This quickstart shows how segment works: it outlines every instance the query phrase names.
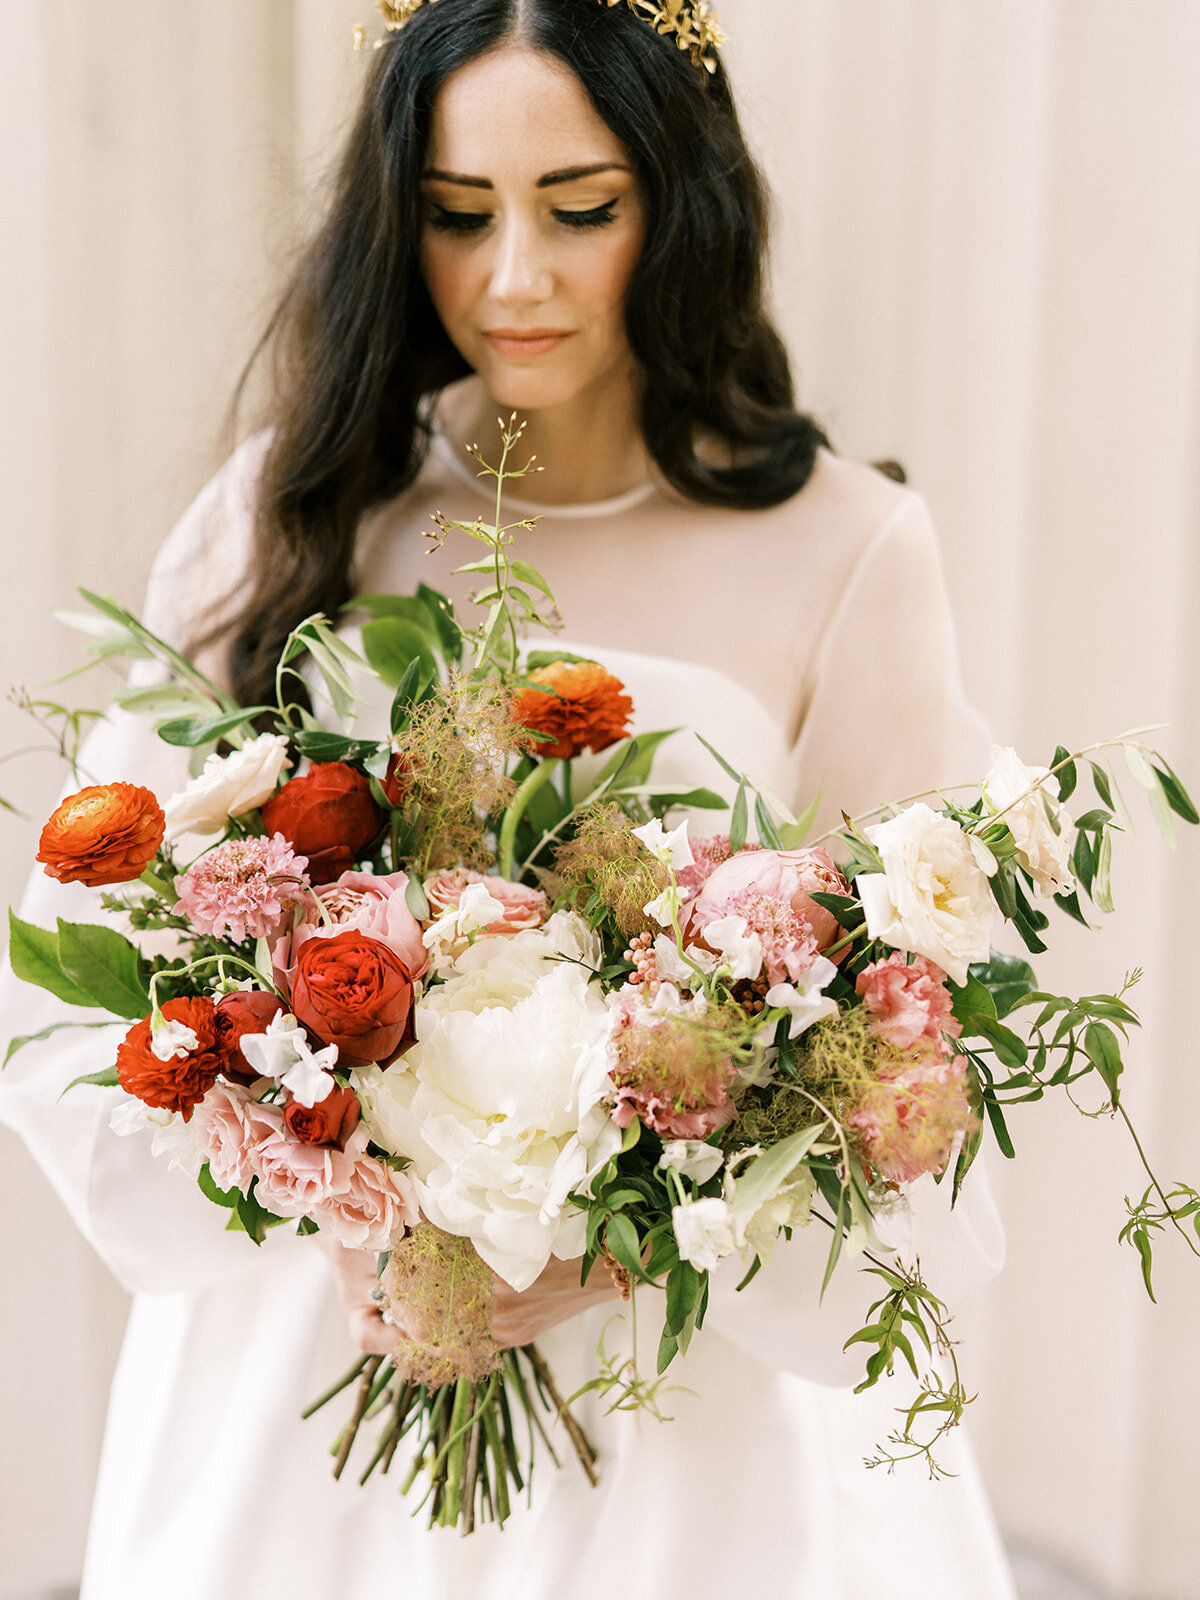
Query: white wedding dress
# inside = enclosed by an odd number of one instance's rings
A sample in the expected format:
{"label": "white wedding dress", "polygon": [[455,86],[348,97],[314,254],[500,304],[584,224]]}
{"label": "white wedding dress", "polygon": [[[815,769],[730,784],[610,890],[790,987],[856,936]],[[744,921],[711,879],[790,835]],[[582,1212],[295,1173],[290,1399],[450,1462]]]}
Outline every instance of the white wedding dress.
{"label": "white wedding dress", "polygon": [[[21,1051],[0,1078],[0,1118],[23,1134],[86,1236],[135,1300],[113,1390],[86,1560],[83,1600],[361,1600],[604,1600],[672,1595],[712,1600],[748,1589],[781,1600],[1012,1600],[1011,1581],[963,1430],[940,1453],[954,1477],[931,1483],[918,1462],[890,1476],[861,1462],[890,1431],[912,1385],[898,1378],[856,1398],[861,1357],[840,1352],[872,1296],[870,1283],[844,1259],[821,1308],[816,1298],[827,1235],[815,1225],[795,1235],[742,1296],[736,1259],[715,1276],[709,1319],[662,1401],[670,1423],[582,1402],[578,1411],[600,1453],[600,1487],[591,1489],[571,1456],[557,1472],[542,1453],[531,1509],[521,1502],[505,1530],[429,1531],[398,1495],[398,1476],[334,1483],[326,1446],[340,1422],[339,1401],[306,1424],[298,1414],[354,1357],[322,1253],[281,1228],[257,1251],[179,1170],[152,1156],[147,1135],[116,1137],[108,1123],[118,1092],[63,1085],[111,1062],[125,1025],[59,1035]],[[934,538],[920,499],[869,470],[823,453],[809,485],[787,505],[755,514],[696,508],[652,486],[601,505],[548,509],[519,548],[552,581],[569,633],[626,680],[641,729],[690,725],[773,790],[802,803],[823,779],[822,822],[945,781],[966,781],[981,771],[987,748],[959,696],[953,641]],[[244,568],[261,441],[249,441],[201,495],[164,546],[153,572],[145,612],[148,625],[178,641]],[[416,485],[363,528],[357,590],[412,590],[420,579],[462,596],[449,569],[476,554],[466,541],[431,555],[419,537],[433,508],[467,520],[487,511],[469,470],[440,436]],[[952,1304],[999,1267],[1003,1242],[982,1172],[950,1215],[947,1186],[918,1185],[911,1227],[928,1282]],[[117,712],[92,738],[83,761],[91,779],[148,782],[164,798],[184,781],[179,756],[136,720]],[[590,1375],[602,1332],[610,1350],[628,1348],[628,1313],[615,1302],[560,1327],[540,1342],[566,1393]],[[95,894],[34,876],[21,913],[39,924],[96,918]],[[33,1033],[67,1008],[6,976],[2,1003],[13,1032]],[[664,745],[659,772],[712,783],[717,769],[690,734]],[[642,1367],[653,1373],[655,1304],[645,1292]]]}

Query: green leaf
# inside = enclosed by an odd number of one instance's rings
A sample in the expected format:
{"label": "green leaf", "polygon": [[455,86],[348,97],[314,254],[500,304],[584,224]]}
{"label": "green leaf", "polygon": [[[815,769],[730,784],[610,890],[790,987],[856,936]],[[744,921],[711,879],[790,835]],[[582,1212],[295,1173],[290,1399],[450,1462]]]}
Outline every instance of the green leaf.
{"label": "green leaf", "polygon": [[748,808],[746,784],[743,779],[739,784],[731,815],[729,836],[731,852],[735,854],[742,848],[746,841],[748,829]]}
{"label": "green leaf", "polygon": [[1029,994],[1036,990],[1036,976],[1030,964],[1022,958],[993,951],[987,962],[971,964],[970,975],[988,990],[994,1003],[994,1014],[999,1018],[1005,1017]]}
{"label": "green leaf", "polygon": [[431,681],[425,677],[421,657],[415,657],[410,663],[396,688],[389,716],[389,729],[394,736],[406,725],[411,706],[424,696],[425,689]]}
{"label": "green leaf", "polygon": [[640,1244],[637,1228],[629,1217],[620,1212],[609,1217],[605,1232],[605,1243],[611,1255],[637,1279],[644,1278]]}
{"label": "green leaf", "polygon": [[1084,1050],[1089,1060],[1105,1082],[1114,1106],[1119,1102],[1119,1082],[1123,1067],[1119,1043],[1112,1029],[1105,1022],[1090,1022],[1084,1032]]}
{"label": "green leaf", "polygon": [[145,687],[130,687],[117,690],[112,697],[114,702],[132,714],[157,717],[201,712],[211,716],[215,708],[215,703],[199,691],[180,684],[157,684]]}
{"label": "green leaf", "polygon": [[732,781],[740,785],[744,783],[744,779],[709,742],[697,733],[696,737]]}
{"label": "green leaf", "polygon": [[428,920],[431,914],[429,903],[422,883],[414,876],[409,873],[405,887],[405,902],[408,909],[419,923]]}
{"label": "green leaf", "polygon": [[732,1205],[735,1212],[752,1212],[777,1192],[816,1143],[822,1131],[822,1124],[817,1124],[791,1135],[752,1159],[745,1167],[735,1183]]}
{"label": "green leaf", "polygon": [[997,1021],[976,1014],[969,1019],[970,1033],[984,1036],[991,1044],[999,1061],[1012,1072],[1024,1067],[1028,1058],[1028,1046],[1020,1037]]}
{"label": "green leaf", "polygon": [[1094,786],[1103,804],[1111,811],[1115,811],[1114,798],[1109,776],[1106,770],[1099,762],[1091,761],[1091,765]]}
{"label": "green leaf", "polygon": [[1051,768],[1059,768],[1059,762],[1066,763],[1056,773],[1059,789],[1059,800],[1064,803],[1070,798],[1077,785],[1077,772],[1075,764],[1068,760],[1069,752],[1060,744],[1056,749],[1051,764]]}
{"label": "green leaf", "polygon": [[1157,786],[1153,771],[1143,752],[1136,745],[1124,744],[1123,749],[1128,769],[1137,783],[1149,791],[1153,791]]}
{"label": "green leaf", "polygon": [[530,585],[538,589],[553,602],[553,592],[545,579],[538,570],[526,561],[518,559],[512,559],[509,564],[511,573],[522,583]]}
{"label": "green leaf", "polygon": [[821,802],[823,791],[823,781],[815,797],[794,822],[785,824],[779,831],[785,849],[791,850],[800,848],[811,829]]}
{"label": "green leaf", "polygon": [[619,747],[601,769],[594,780],[591,795],[595,794],[609,783],[611,792],[623,792],[648,781],[656,751],[663,742],[677,733],[679,729],[666,729],[638,735]]}
{"label": "green leaf", "polygon": [[557,663],[574,664],[596,664],[593,658],[580,656],[567,651],[549,649],[528,652],[525,658],[525,670],[531,673]]}
{"label": "green leaf", "polygon": [[419,661],[423,672],[432,680],[438,673],[436,658],[428,630],[403,617],[389,616],[366,623],[362,629],[363,650],[371,667],[390,689],[398,689],[413,661]]}
{"label": "green leaf", "polygon": [[79,1085],[89,1085],[108,1088],[119,1087],[119,1081],[117,1068],[114,1064],[93,1074],[82,1075],[72,1080],[61,1093],[64,1094]]}
{"label": "green leaf", "polygon": [[374,741],[350,738],[324,729],[298,730],[290,735],[291,741],[301,753],[314,762],[361,762],[377,752],[379,745]]}
{"label": "green leaf", "polygon": [[197,1177],[197,1183],[202,1193],[212,1202],[226,1209],[234,1209],[240,1197],[240,1190],[235,1186],[227,1190],[221,1190],[212,1177],[209,1164],[204,1162]]}
{"label": "green leaf", "polygon": [[822,891],[812,891],[808,897],[816,904],[829,911],[843,924],[850,916],[861,916],[861,905],[855,898],[839,894]]}
{"label": "green leaf", "polygon": [[1157,780],[1171,809],[1186,822],[1192,825],[1200,824],[1200,815],[1189,794],[1172,771],[1165,769],[1164,765],[1155,765],[1153,769]]}
{"label": "green leaf", "polygon": [[665,1371],[678,1352],[678,1342],[674,1336],[664,1329],[658,1348],[656,1363],[656,1372],[660,1377]]}
{"label": "green leaf", "polygon": [[96,1003],[91,994],[74,981],[64,970],[60,959],[57,934],[23,921],[10,908],[9,915],[9,955],[14,974],[22,980],[45,989],[68,1004],[85,1007],[94,1007]]}
{"label": "green leaf", "polygon": [[63,970],[78,988],[92,997],[92,1003],[120,1017],[141,1021],[151,1009],[149,990],[144,974],[144,964],[137,947],[114,929],[93,925],[68,923],[60,919],[58,923],[58,948]]}
{"label": "green leaf", "polygon": [[689,1263],[681,1259],[668,1275],[666,1282],[666,1326],[669,1332],[677,1336],[694,1311],[701,1287],[700,1273]]}
{"label": "green leaf", "polygon": [[275,708],[257,705],[231,712],[203,721],[193,718],[172,719],[158,724],[156,730],[160,738],[170,745],[178,747],[193,747],[219,741],[243,726],[249,727],[255,718]]}
{"label": "green leaf", "polygon": [[984,1095],[984,1107],[992,1127],[997,1144],[1003,1156],[1009,1159],[1015,1158],[1015,1150],[1000,1106],[991,1097]]}
{"label": "green leaf", "polygon": [[771,816],[761,795],[756,793],[754,807],[756,828],[759,840],[766,848],[773,850],[783,850],[783,843],[774,820]]}
{"label": "green leaf", "polygon": [[461,657],[463,645],[463,633],[455,615],[453,604],[445,595],[422,582],[417,589],[417,596],[425,603],[433,618],[446,661],[456,661]]}
{"label": "green leaf", "polygon": [[41,1042],[61,1030],[71,1028],[93,1028],[114,1026],[110,1018],[99,1021],[83,1020],[60,1021],[50,1024],[34,1034],[13,1037],[9,1042],[4,1059],[0,1066],[1,1070],[16,1053],[30,1043]]}
{"label": "green leaf", "polygon": [[996,1006],[990,989],[977,974],[976,968],[968,971],[967,983],[959,986],[948,980],[952,1001],[952,1011],[955,1018],[966,1027],[977,1017],[994,1020],[996,1016]]}

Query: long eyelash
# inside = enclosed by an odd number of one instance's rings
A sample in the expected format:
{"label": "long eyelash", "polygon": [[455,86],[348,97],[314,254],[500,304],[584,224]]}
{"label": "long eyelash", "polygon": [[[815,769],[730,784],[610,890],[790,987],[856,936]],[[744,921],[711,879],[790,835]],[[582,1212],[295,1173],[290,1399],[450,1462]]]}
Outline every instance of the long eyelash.
{"label": "long eyelash", "polygon": [[479,232],[491,221],[490,214],[453,211],[436,205],[429,210],[428,219],[430,226],[439,231],[462,234],[469,234]]}
{"label": "long eyelash", "polygon": [[617,201],[615,199],[601,206],[585,211],[572,212],[555,210],[554,215],[556,220],[570,227],[579,229],[601,227],[615,221],[614,210]]}

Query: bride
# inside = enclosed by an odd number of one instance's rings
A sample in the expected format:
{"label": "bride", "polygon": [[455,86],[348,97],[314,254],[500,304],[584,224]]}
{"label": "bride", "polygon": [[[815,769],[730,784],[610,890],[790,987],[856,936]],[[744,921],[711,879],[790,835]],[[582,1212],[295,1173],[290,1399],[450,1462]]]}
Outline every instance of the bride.
{"label": "bride", "polygon": [[[184,516],[155,562],[144,612],[148,626],[189,648],[246,703],[260,702],[283,639],[299,618],[372,590],[410,591],[424,579],[470,607],[451,549],[430,554],[420,537],[433,509],[468,522],[487,509],[464,446],[495,453],[498,413],[520,412],[539,468],[508,507],[540,517],[520,553],[549,575],[576,651],[596,654],[627,683],[642,728],[690,724],[778,793],[805,800],[822,785],[824,819],[947,780],[957,752],[970,766],[976,727],[961,701],[937,547],[921,500],[869,468],[840,460],[794,404],[786,356],[761,302],[766,208],[702,0],[384,0],[386,22],[327,214],[269,328],[278,382],[268,427],[241,447]],[[952,1437],[943,1462],[956,1476],[932,1483],[912,1465],[890,1478],[862,1465],[909,1394],[900,1379],[854,1397],[860,1366],[838,1346],[872,1295],[846,1262],[818,1307],[822,1242],[799,1232],[741,1297],[738,1264],[714,1276],[710,1314],[666,1399],[669,1424],[584,1401],[580,1413],[602,1455],[598,1490],[567,1464],[540,1473],[533,1505],[465,1540],[412,1519],[392,1479],[333,1482],[321,1420],[302,1425],[299,1407],[343,1368],[350,1348],[391,1348],[370,1296],[374,1261],[343,1251],[335,1261],[282,1228],[258,1252],[222,1224],[187,1176],[109,1127],[115,1092],[62,1087],[113,1059],[122,1025],[29,1045],[0,1079],[0,1116],[25,1135],[92,1244],[136,1298],[114,1387],[86,1563],[83,1600],[331,1600],[396,1592],[417,1600],[596,1600],[613,1594],[723,1596],[748,1583],[779,1600],[1002,1600],[1012,1589],[967,1442]],[[569,1387],[632,1333],[606,1290],[555,1264],[522,1295],[496,1281],[495,1330],[507,1344],[537,1339]],[[905,1252],[919,1251],[932,1287],[959,1294],[998,1266],[1001,1242],[986,1187],[977,1186],[950,1217],[947,1194],[927,1180],[915,1192]],[[176,752],[116,711],[93,737],[83,763],[95,782],[135,774],[165,797],[183,785]],[[36,880],[22,908],[31,921],[88,920],[90,891]],[[699,744],[679,737],[662,747],[662,777],[715,782]],[[56,1003],[8,982],[4,1003],[22,1033],[55,1021]]]}

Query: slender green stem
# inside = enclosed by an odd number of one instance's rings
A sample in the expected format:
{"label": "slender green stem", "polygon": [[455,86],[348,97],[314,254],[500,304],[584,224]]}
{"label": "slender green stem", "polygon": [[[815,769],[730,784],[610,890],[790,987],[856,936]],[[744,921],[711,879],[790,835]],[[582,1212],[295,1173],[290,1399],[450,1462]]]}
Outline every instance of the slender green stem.
{"label": "slender green stem", "polygon": [[1116,1109],[1125,1124],[1153,1188],[1158,1195],[1163,1206],[1165,1215],[1184,1240],[1193,1254],[1200,1256],[1200,1249],[1187,1230],[1182,1227],[1156,1175],[1150,1166],[1139,1137],[1123,1105],[1118,1102]]}
{"label": "slender green stem", "polygon": [[[520,819],[534,797],[553,777],[560,763],[556,757],[538,764],[520,785],[505,811],[498,841],[498,869],[501,877],[514,881],[515,838]],[[527,861],[522,868],[522,875],[529,865]]]}

